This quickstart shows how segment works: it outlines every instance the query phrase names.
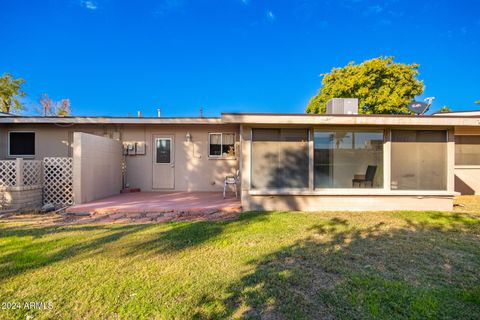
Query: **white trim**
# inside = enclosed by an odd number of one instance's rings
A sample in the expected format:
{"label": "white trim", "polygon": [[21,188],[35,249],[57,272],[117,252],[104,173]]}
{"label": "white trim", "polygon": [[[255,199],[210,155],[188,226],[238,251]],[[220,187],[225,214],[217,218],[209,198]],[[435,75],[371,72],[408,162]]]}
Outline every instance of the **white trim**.
{"label": "white trim", "polygon": [[[339,127],[335,128],[331,127],[327,128],[323,127],[315,127],[313,135],[313,150],[315,153],[315,132],[349,132],[353,133],[357,132],[361,132],[372,133],[370,132],[382,133],[383,142],[382,145],[382,162],[383,170],[382,183],[382,187],[368,188],[371,190],[381,190],[384,192],[388,191],[385,184],[386,180],[386,159],[385,155],[386,151],[386,138],[388,133],[386,128],[362,128],[350,127],[347,126],[343,127]],[[350,187],[352,188],[319,188],[315,186],[315,168],[314,164],[315,158],[313,157],[313,186],[314,191],[322,192],[325,190],[343,190],[341,189],[350,190],[357,190],[358,188]]]}
{"label": "white trim", "polygon": [[245,113],[241,114],[226,113],[222,113],[222,118],[223,123],[237,123],[261,125],[265,125],[270,124],[279,126],[286,125],[351,125],[398,126],[443,126],[447,127],[460,126],[469,126],[478,127],[480,124],[480,116],[473,116],[469,117],[461,116],[456,117],[448,116],[412,116],[406,115],[402,116],[398,115],[329,115],[323,114],[319,115],[307,114],[249,114]]}
{"label": "white trim", "polygon": [[[8,131],[7,134],[7,157],[12,158],[34,158],[36,155],[36,131],[28,131],[14,130],[12,131]],[[33,133],[34,135],[34,154],[32,154],[18,155],[10,154],[10,134],[12,133]]]}
{"label": "white trim", "polygon": [[308,145],[308,161],[309,159],[308,168],[308,189],[313,191],[315,188],[315,169],[314,165],[315,157],[315,142],[314,140],[315,128],[309,128],[308,131],[308,140],[309,138]]}
{"label": "white trim", "polygon": [[[209,132],[208,135],[208,158],[211,159],[236,159],[237,150],[236,145],[236,133],[234,132]],[[220,142],[221,150],[222,153],[223,149],[223,135],[225,134],[233,134],[234,138],[233,140],[234,152],[234,156],[223,156],[223,154],[219,155],[211,155],[210,153],[211,139],[211,135],[220,135],[221,137]]]}
{"label": "white trim", "polygon": [[18,123],[41,124],[49,123],[54,124],[179,124],[183,125],[188,124],[224,124],[221,118],[209,118],[179,117],[164,117],[160,118],[154,117],[90,117],[47,117],[9,116],[0,117],[0,123],[10,123],[14,124]]}
{"label": "white trim", "polygon": [[[253,174],[253,142],[254,144],[253,135],[253,130],[256,129],[263,130],[261,129],[270,130],[268,129],[277,130],[287,130],[291,129],[306,130],[307,132],[307,139],[306,144],[307,142],[308,158],[308,173],[307,188],[304,190],[311,190],[313,178],[314,172],[312,174],[313,164],[313,153],[311,153],[313,147],[314,152],[314,135],[315,129],[310,127],[303,127],[305,126],[293,128],[282,126],[280,127],[250,127],[250,152],[249,150],[250,158],[250,170],[249,175],[250,179],[249,184],[249,190],[259,190],[253,188],[252,184],[253,178],[252,180]],[[298,187],[294,190],[300,190]],[[281,142],[280,140],[275,142]]]}
{"label": "white trim", "polygon": [[285,188],[283,189],[252,189],[248,191],[248,195],[263,195],[267,196],[272,195],[293,195],[316,196],[363,196],[370,195],[393,196],[453,196],[458,195],[461,193],[441,190],[409,190],[387,191],[383,189],[357,188],[356,189],[348,188],[329,189],[315,190],[311,191],[306,188],[302,189]]}
{"label": "white trim", "polygon": [[392,145],[392,130],[390,129],[384,129],[384,134],[383,157],[383,187],[384,191],[388,193],[389,192],[391,191],[391,172],[392,156],[391,158],[392,152],[391,153]]}
{"label": "white trim", "polygon": [[480,169],[480,165],[456,165],[455,164],[454,169]]}
{"label": "white trim", "polygon": [[254,128],[250,127],[250,137],[249,141],[250,141],[249,155],[250,159],[249,163],[250,167],[249,172],[249,181],[248,190],[254,190],[252,185],[253,169],[253,129]]}

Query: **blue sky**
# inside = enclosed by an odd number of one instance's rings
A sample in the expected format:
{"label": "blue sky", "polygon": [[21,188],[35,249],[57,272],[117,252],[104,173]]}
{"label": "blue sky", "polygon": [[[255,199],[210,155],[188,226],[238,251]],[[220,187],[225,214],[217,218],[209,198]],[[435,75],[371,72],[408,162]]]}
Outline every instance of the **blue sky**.
{"label": "blue sky", "polygon": [[24,88],[28,95],[27,104],[33,104],[45,92],[55,99],[70,98],[74,115],[127,115],[142,110],[144,115],[154,115],[159,106],[164,116],[197,116],[201,105],[206,116],[215,116],[222,112],[303,112],[308,101],[320,86],[320,74],[353,61],[358,62],[382,55],[394,55],[397,62],[420,63],[420,77],[426,84],[425,96],[436,96],[433,109],[446,105],[456,110],[475,109],[474,101],[480,99],[480,1],[453,1],[437,0],[412,1],[390,0],[383,1],[351,0],[331,1],[187,0],[126,1],[113,0],[18,0],[0,2],[0,17],[3,27],[0,55],[0,73],[7,72],[27,80]]}

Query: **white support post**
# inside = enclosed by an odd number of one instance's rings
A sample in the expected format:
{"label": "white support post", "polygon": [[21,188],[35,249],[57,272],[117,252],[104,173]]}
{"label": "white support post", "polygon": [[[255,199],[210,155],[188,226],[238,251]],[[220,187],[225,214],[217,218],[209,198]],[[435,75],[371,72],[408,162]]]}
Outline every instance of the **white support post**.
{"label": "white support post", "polygon": [[392,133],[391,129],[388,129],[384,131],[385,138],[384,136],[384,149],[383,154],[384,170],[383,174],[384,184],[383,188],[385,192],[390,192],[391,190],[391,167],[392,159],[391,155],[392,139]]}
{"label": "white support post", "polygon": [[447,190],[451,192],[455,192],[455,148],[454,129],[451,129],[447,131],[447,163]]}
{"label": "white support post", "polygon": [[309,180],[308,187],[310,191],[313,191],[315,187],[314,186],[314,128],[312,127],[313,128],[309,128],[309,142],[308,140],[309,156]]}
{"label": "white support post", "polygon": [[15,172],[16,176],[16,187],[19,187],[23,186],[24,182],[23,180],[24,172],[24,159],[22,158],[16,158],[16,168]]}

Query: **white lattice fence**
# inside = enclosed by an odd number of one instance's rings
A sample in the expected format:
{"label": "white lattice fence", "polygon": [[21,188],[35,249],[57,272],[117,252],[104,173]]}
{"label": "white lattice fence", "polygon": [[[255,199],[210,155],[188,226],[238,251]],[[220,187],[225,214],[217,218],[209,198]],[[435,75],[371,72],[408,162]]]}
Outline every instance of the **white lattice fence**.
{"label": "white lattice fence", "polygon": [[43,159],[44,171],[44,204],[49,203],[60,206],[73,204],[73,171],[72,158],[68,157],[47,157]]}
{"label": "white lattice fence", "polygon": [[15,186],[16,182],[16,161],[14,160],[4,160],[0,161],[0,186],[6,187]]}
{"label": "white lattice fence", "polygon": [[25,186],[27,186],[38,185],[42,183],[42,161],[40,160],[26,160],[28,161],[24,161],[23,170],[23,182]]}

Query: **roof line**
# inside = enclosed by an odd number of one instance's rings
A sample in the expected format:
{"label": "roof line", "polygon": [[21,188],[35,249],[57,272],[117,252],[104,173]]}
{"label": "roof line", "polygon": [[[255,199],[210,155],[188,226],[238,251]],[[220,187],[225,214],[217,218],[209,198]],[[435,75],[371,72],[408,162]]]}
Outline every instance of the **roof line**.
{"label": "roof line", "polygon": [[138,119],[195,119],[219,119],[222,117],[189,117],[185,116],[181,117],[167,117],[161,116],[163,117],[150,116],[152,117],[144,116],[140,117],[126,116],[33,116],[17,115],[9,114],[4,116],[4,118],[12,118],[41,119],[85,119],[89,118],[98,119],[133,119],[131,120]]}
{"label": "roof line", "polygon": [[[417,115],[395,114],[312,114],[304,113],[306,114],[298,113],[221,113],[222,116],[286,116],[291,117],[289,116],[302,117],[369,117],[367,118],[374,117],[390,117],[413,118],[428,118],[433,117],[437,118],[442,116],[431,114],[433,115]],[[470,116],[458,116],[464,118],[471,117],[478,118],[478,115],[474,115]],[[448,118],[453,118],[452,116],[448,116]]]}
{"label": "roof line", "polygon": [[480,112],[480,109],[475,109],[477,110],[468,110],[456,111],[440,112],[436,112],[432,114],[438,114],[436,115],[444,113],[446,114],[459,113],[476,112]]}

